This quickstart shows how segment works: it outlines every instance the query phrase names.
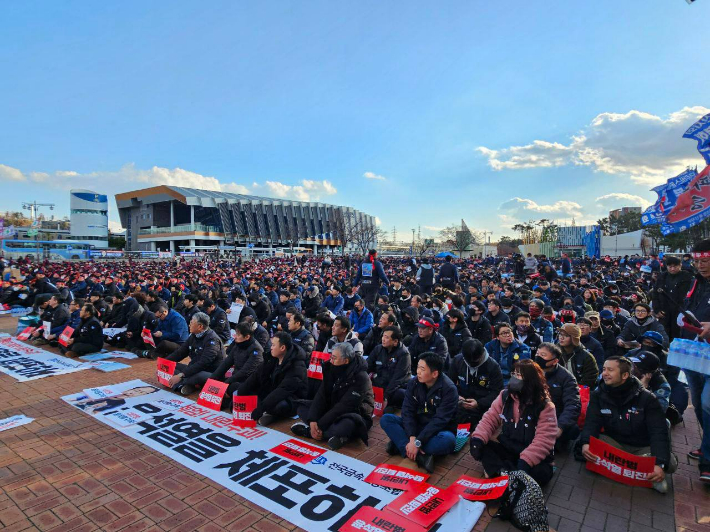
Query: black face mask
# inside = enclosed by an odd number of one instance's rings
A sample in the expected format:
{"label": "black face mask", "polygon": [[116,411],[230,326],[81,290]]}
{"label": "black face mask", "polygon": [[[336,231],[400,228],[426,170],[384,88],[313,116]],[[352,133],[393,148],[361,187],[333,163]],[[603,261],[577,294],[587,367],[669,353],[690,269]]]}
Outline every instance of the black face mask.
{"label": "black face mask", "polygon": [[513,376],[511,376],[508,384],[508,388],[510,392],[518,393],[522,392],[524,386],[524,382],[523,380]]}
{"label": "black face mask", "polygon": [[548,364],[557,360],[557,358],[550,360],[549,361],[544,359],[540,356],[536,355],[534,359],[534,360],[543,370],[549,368]]}

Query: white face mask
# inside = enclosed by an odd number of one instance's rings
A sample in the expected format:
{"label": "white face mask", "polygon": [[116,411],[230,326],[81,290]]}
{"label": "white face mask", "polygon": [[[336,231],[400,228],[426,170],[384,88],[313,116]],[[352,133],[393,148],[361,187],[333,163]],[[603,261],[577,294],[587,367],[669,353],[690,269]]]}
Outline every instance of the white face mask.
{"label": "white face mask", "polygon": [[452,304],[452,300],[450,299],[446,299],[446,303],[448,304]]}
{"label": "white face mask", "polygon": [[503,308],[503,311],[507,314],[511,312],[512,310],[512,308],[508,309]]}
{"label": "white face mask", "polygon": [[440,307],[436,306],[435,307],[434,305],[433,310],[439,311],[440,309]]}

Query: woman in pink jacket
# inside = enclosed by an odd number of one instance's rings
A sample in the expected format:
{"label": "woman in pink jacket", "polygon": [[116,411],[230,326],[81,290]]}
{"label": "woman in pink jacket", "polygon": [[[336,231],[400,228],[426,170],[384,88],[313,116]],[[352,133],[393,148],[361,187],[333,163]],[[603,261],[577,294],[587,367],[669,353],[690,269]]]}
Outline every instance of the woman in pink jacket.
{"label": "woman in pink jacket", "polygon": [[554,403],[550,399],[544,374],[540,367],[531,360],[526,359],[516,362],[507,388],[503,390],[483,417],[474,431],[470,444],[470,450],[473,458],[482,462],[487,477],[497,477],[503,471],[524,470],[543,487],[553,477],[553,467],[554,447],[558,430]]}

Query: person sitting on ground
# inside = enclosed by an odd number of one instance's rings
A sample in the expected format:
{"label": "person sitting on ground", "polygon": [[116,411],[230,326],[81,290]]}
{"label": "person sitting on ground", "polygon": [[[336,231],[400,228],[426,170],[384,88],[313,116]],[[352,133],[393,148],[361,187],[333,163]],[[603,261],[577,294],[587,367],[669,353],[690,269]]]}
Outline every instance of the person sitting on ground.
{"label": "person sitting on ground", "polygon": [[659,402],[664,413],[664,416],[669,406],[669,401],[671,393],[671,389],[670,385],[661,371],[659,358],[651,352],[639,348],[629,353],[629,359],[633,365],[632,372],[633,376],[637,378],[644,388],[652,392]]}
{"label": "person sitting on ground", "polygon": [[48,301],[46,309],[42,316],[42,320],[50,322],[49,334],[45,335],[44,329],[40,328],[33,333],[32,338],[34,345],[43,345],[54,342],[69,324],[70,318],[69,310],[59,294],[53,294]]}
{"label": "person sitting on ground", "polygon": [[263,348],[253,335],[252,325],[242,321],[235,328],[235,340],[227,350],[226,356],[209,378],[227,383],[229,385],[225,393],[223,401],[223,408],[231,408],[231,397],[239,387],[263,362]]}
{"label": "person sitting on ground", "polygon": [[517,361],[530,358],[530,352],[529,347],[515,339],[512,327],[509,323],[501,323],[495,327],[495,334],[496,338],[485,345],[485,348],[491,358],[499,364],[503,376],[504,386],[507,386],[513,366]]}
{"label": "person sitting on ground", "polygon": [[484,315],[489,322],[493,327],[501,323],[505,323],[510,324],[511,322],[510,317],[506,313],[502,311],[502,305],[501,301],[494,297],[488,301],[488,310],[485,315]]}
{"label": "person sitting on ground", "polygon": [[316,343],[314,350],[318,352],[325,352],[326,346],[332,335],[332,330],[334,321],[327,312],[322,312],[317,314],[316,321],[317,336]]}
{"label": "person sitting on ground", "polygon": [[647,479],[653,482],[653,489],[665,494],[668,489],[666,473],[673,473],[677,467],[677,460],[671,452],[669,429],[660,404],[654,395],[644,387],[632,373],[632,363],[626,357],[612,356],[605,361],[602,374],[602,382],[597,389],[592,392],[582,433],[575,446],[575,459],[597,462],[598,458],[589,451],[589,442],[591,437],[597,438],[621,450],[639,456],[655,456],[656,462],[653,473]]}
{"label": "person sitting on ground", "polygon": [[380,313],[377,325],[370,330],[364,338],[361,338],[363,345],[364,356],[368,357],[377,346],[381,345],[381,341],[384,329],[393,326],[397,326],[397,320],[393,311],[389,311]]}
{"label": "person sitting on ground", "polygon": [[94,306],[87,303],[82,308],[80,312],[81,322],[80,326],[74,330],[71,337],[68,341],[66,347],[61,347],[62,352],[69,357],[81,356],[99,352],[103,347],[104,342],[103,335],[103,330],[99,321],[96,315],[96,310]]}
{"label": "person sitting on ground", "polygon": [[520,311],[515,318],[515,331],[516,339],[528,347],[530,351],[530,358],[534,357],[540,344],[542,343],[542,339],[531,325],[531,316],[526,312]]}
{"label": "person sitting on ground", "polygon": [[312,438],[316,440],[327,440],[328,446],[333,450],[340,449],[349,439],[360,438],[367,444],[368,432],[372,425],[372,416],[374,408],[374,397],[371,383],[366,368],[366,363],[362,356],[355,352],[351,344],[344,342],[335,345],[331,353],[330,360],[323,363],[323,381],[312,401],[303,401],[298,408],[298,415],[302,421],[291,426],[291,431],[298,436]]}
{"label": "person sitting on ground", "polygon": [[658,332],[663,338],[665,348],[669,346],[668,336],[662,324],[652,315],[650,306],[645,303],[641,302],[635,304],[633,309],[634,313],[633,317],[627,321],[617,339],[617,346],[629,350],[640,346],[640,338],[645,332],[650,330]]}
{"label": "person sitting on ground", "polygon": [[473,458],[481,462],[487,477],[497,477],[504,471],[522,470],[527,473],[541,486],[547,485],[553,475],[554,446],[558,429],[555,411],[555,406],[550,398],[542,369],[531,360],[525,359],[515,363],[507,388],[502,391],[482,418],[472,435],[470,443],[470,451]]}
{"label": "person sitting on ground", "polygon": [[[174,390],[178,390],[184,395],[191,395],[196,389],[200,389],[215,371],[223,360],[223,347],[220,337],[209,327],[210,319],[206,313],[198,312],[192,318],[189,328],[190,334],[185,342],[166,358],[171,361],[177,362],[174,375],[169,382],[169,386]],[[187,365],[180,362],[186,357],[190,357],[190,361]]]}
{"label": "person sitting on ground", "polygon": [[161,356],[169,355],[181,347],[188,339],[189,333],[187,324],[182,316],[178,312],[173,309],[168,309],[167,305],[163,303],[159,303],[156,307],[154,314],[160,320],[156,330],[152,334],[156,347],[143,352],[141,356],[144,358],[151,358],[155,359]]}
{"label": "person sitting on ground", "polygon": [[559,346],[547,342],[540,345],[534,360],[543,370],[551,399],[555,406],[558,429],[557,434],[557,446],[563,448],[569,442],[576,439],[579,434],[578,421],[581,411],[581,399],[578,385],[573,375],[559,363],[563,355]]}
{"label": "person sitting on ground", "polygon": [[597,364],[598,368],[601,368],[606,357],[605,351],[601,343],[591,335],[592,329],[592,322],[587,315],[591,313],[586,313],[584,317],[578,319],[576,323],[579,328],[581,333],[580,342],[583,347],[593,355]]}
{"label": "person sitting on ground", "polygon": [[417,325],[417,335],[413,337],[411,342],[408,347],[412,363],[412,370],[416,372],[418,359],[424,352],[434,352],[441,357],[444,370],[448,368],[450,362],[448,352],[448,347],[445,339],[438,331],[438,325],[431,317],[421,317]]}
{"label": "person sitting on ground", "polygon": [[228,342],[231,341],[231,331],[230,326],[226,312],[221,308],[211,299],[205,299],[203,305],[204,310],[210,318],[209,328],[214,331],[220,339],[223,345],[227,345]]}
{"label": "person sitting on ground", "polygon": [[246,380],[238,389],[237,396],[257,395],[258,400],[256,409],[252,413],[252,419],[256,420],[261,426],[268,426],[278,418],[290,418],[296,414],[297,400],[305,398],[307,390],[307,372],[308,360],[302,349],[293,343],[290,335],[285,332],[279,332],[274,335],[271,344],[271,356],[266,356],[264,362]]}
{"label": "person sitting on ground", "polygon": [[371,311],[365,307],[365,301],[359,297],[353,303],[353,309],[348,314],[352,327],[353,335],[361,339],[365,338],[368,332],[372,329],[374,321],[373,316]]}
{"label": "person sitting on ground", "polygon": [[327,353],[331,353],[334,346],[338,343],[347,342],[351,344],[356,352],[362,355],[363,353],[363,348],[362,343],[353,333],[349,319],[344,316],[338,316],[333,320],[333,325],[331,330],[332,334],[327,343],[323,352]]}
{"label": "person sitting on ground", "polygon": [[397,326],[390,326],[384,328],[380,345],[375,348],[367,359],[368,372],[372,380],[372,385],[383,389],[384,399],[387,403],[384,413],[392,413],[403,405],[407,385],[411,378],[411,358],[407,349],[402,342],[402,332]]}
{"label": "person sitting on ground", "polygon": [[445,315],[445,323],[442,332],[442,336],[446,339],[450,359],[454,357],[460,353],[464,342],[472,338],[471,330],[467,327],[464,314],[460,309],[453,308]]}
{"label": "person sitting on ground", "polygon": [[473,339],[477,339],[484,347],[493,337],[493,329],[489,321],[484,316],[486,308],[483,302],[479,301],[473,301],[469,307],[469,314],[466,323],[471,333]]}
{"label": "person sitting on ground", "polygon": [[462,352],[453,359],[448,375],[457,388],[459,396],[457,423],[471,423],[471,431],[475,428],[483,415],[489,408],[504,386],[502,372],[497,362],[491,358],[481,343],[473,338],[463,342]]}
{"label": "person sitting on ground", "polygon": [[554,333],[553,324],[542,316],[546,304],[540,299],[534,299],[530,301],[529,312],[531,320],[531,325],[535,330],[536,334],[540,337],[543,342],[553,342]]}
{"label": "person sitting on ground", "polygon": [[591,390],[596,387],[599,375],[597,364],[592,354],[587,351],[581,344],[581,329],[575,324],[567,323],[561,327],[558,333],[558,344],[562,351],[562,356],[561,361],[563,365],[575,378],[579,385],[588,386]]}
{"label": "person sitting on ground", "polygon": [[295,312],[294,314],[290,315],[288,323],[288,331],[291,336],[294,343],[300,347],[309,358],[315,346],[315,341],[312,334],[305,328],[306,320],[304,316],[299,312]]}
{"label": "person sitting on ground", "polygon": [[431,473],[434,468],[434,456],[451,454],[455,448],[456,418],[458,399],[458,393],[455,385],[443,372],[443,361],[440,355],[432,352],[426,352],[419,357],[416,378],[411,379],[407,387],[400,417],[393,414],[384,414],[379,424],[390,439],[386,449],[390,455],[398,454],[416,462],[418,466]]}

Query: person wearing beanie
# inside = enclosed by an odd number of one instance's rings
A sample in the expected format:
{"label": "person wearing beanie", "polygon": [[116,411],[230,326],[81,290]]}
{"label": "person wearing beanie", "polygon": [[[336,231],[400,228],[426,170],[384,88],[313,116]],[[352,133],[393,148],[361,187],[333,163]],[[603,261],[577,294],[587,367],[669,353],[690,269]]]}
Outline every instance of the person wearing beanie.
{"label": "person wearing beanie", "polygon": [[579,385],[587,386],[591,389],[595,389],[599,374],[599,370],[594,356],[585,349],[581,344],[581,330],[577,325],[568,323],[563,325],[559,330],[558,335],[558,344],[562,351],[562,357],[560,361],[565,368],[573,374]]}
{"label": "person wearing beanie", "polygon": [[660,370],[660,359],[653,353],[646,351],[642,348],[629,353],[629,359],[633,364],[632,373],[641,383],[643,387],[652,392],[656,396],[665,414],[669,406],[669,401],[671,393],[671,387],[665,377]]}
{"label": "person wearing beanie", "polygon": [[651,308],[647,303],[636,303],[633,310],[634,314],[632,318],[627,321],[617,339],[617,346],[628,349],[638,347],[641,336],[647,331],[655,331],[661,334],[664,340],[664,348],[667,348],[669,344],[668,340],[668,336],[661,323],[652,315]]}

